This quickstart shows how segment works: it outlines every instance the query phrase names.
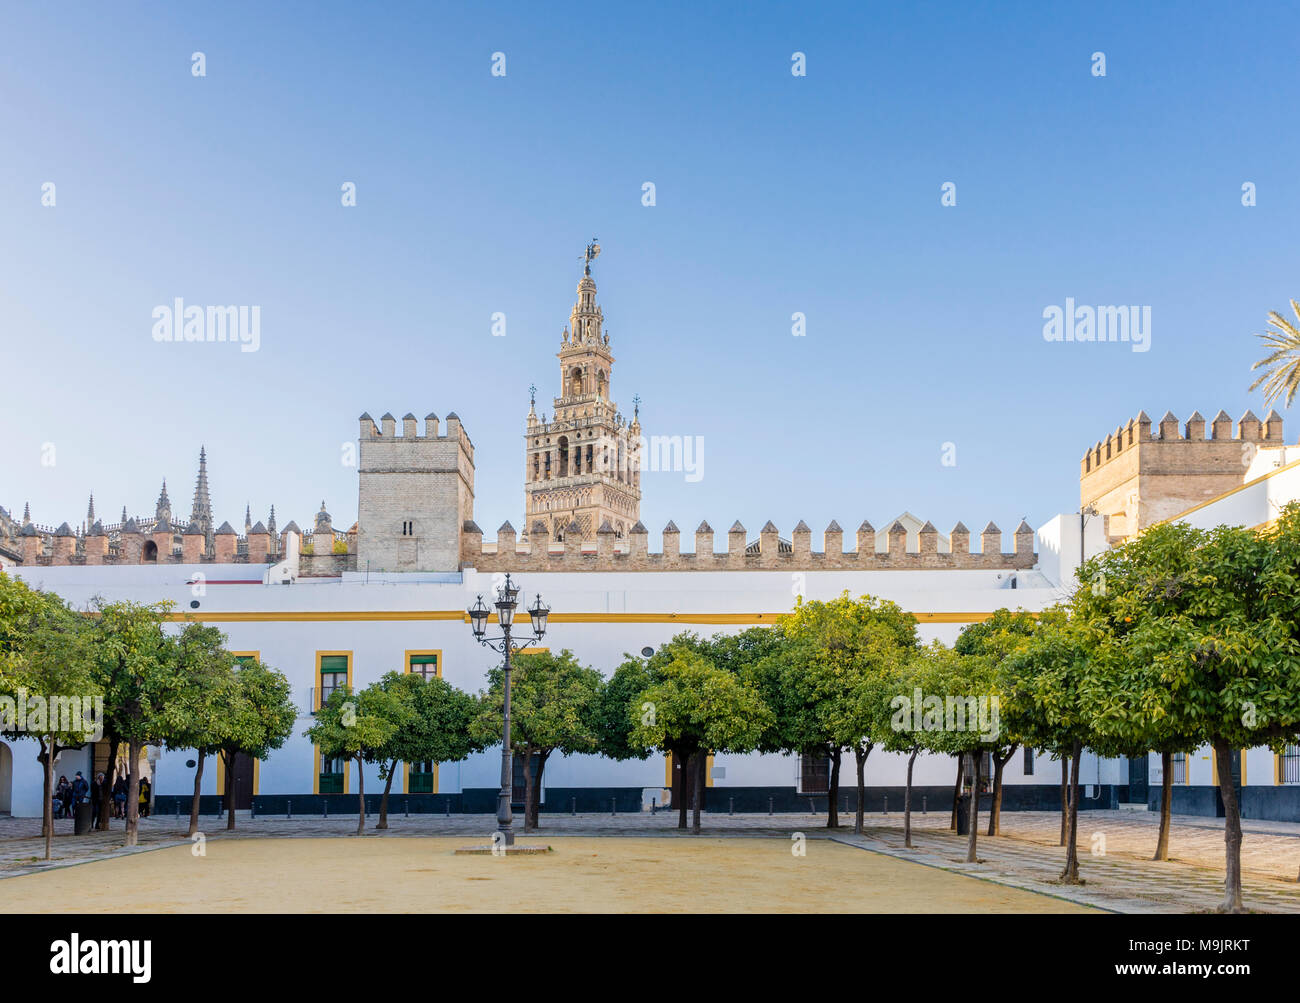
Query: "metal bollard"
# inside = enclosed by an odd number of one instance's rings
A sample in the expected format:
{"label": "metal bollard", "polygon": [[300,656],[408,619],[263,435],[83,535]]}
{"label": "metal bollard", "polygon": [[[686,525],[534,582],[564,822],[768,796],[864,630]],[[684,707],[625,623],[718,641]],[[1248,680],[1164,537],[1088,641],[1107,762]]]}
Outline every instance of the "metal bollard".
{"label": "metal bollard", "polygon": [[217,807],[216,816],[219,818],[223,814],[222,807],[222,800],[219,796],[217,802]]}
{"label": "metal bollard", "polygon": [[450,818],[451,811],[450,813],[451,802],[450,797],[448,797],[445,802],[445,817]]}
{"label": "metal bollard", "polygon": [[769,796],[769,810],[768,814],[773,816],[774,810],[774,798]]}
{"label": "metal bollard", "polygon": [[256,810],[255,801],[250,801],[250,819],[256,818]]}
{"label": "metal bollard", "polygon": [[734,815],[734,797],[729,797],[729,815]]}
{"label": "metal bollard", "polygon": [[286,800],[286,818],[291,820],[292,816],[292,804],[291,800]]}
{"label": "metal bollard", "polygon": [[322,803],[322,818],[328,818],[328,814],[327,801],[323,800]]}
{"label": "metal bollard", "polygon": [[926,814],[927,808],[927,797],[923,795],[922,800],[922,814]]}
{"label": "metal bollard", "polygon": [[616,816],[616,799],[611,797],[611,817]]}
{"label": "metal bollard", "polygon": [[176,802],[176,814],[178,818],[180,814],[180,801],[179,798]]}
{"label": "metal bollard", "polygon": [[882,813],[886,815],[888,814],[888,800],[887,795],[882,795]]}
{"label": "metal bollard", "polygon": [[576,796],[571,799],[571,816],[576,816]]}
{"label": "metal bollard", "polygon": [[652,802],[651,807],[652,815],[656,814],[656,799],[652,796]]}

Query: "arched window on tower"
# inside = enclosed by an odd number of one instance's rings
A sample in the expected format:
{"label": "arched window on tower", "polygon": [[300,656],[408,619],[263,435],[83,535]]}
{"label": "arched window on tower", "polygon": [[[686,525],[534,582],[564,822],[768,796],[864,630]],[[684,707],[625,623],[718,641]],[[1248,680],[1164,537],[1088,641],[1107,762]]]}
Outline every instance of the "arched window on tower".
{"label": "arched window on tower", "polygon": [[569,456],[569,445],[567,436],[561,436],[558,441],[559,453],[559,472],[558,476],[562,478],[568,476]]}
{"label": "arched window on tower", "polygon": [[580,368],[576,367],[570,372],[570,396],[578,396],[583,392],[582,387],[582,372]]}
{"label": "arched window on tower", "polygon": [[154,541],[150,540],[145,542],[141,556],[142,562],[156,562],[158,559],[158,548]]}

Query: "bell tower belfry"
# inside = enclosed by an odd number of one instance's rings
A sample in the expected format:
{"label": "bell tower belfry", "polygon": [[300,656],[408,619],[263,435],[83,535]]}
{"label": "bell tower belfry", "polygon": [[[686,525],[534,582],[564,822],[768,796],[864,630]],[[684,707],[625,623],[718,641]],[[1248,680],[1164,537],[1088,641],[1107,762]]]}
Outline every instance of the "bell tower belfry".
{"label": "bell tower belfry", "polygon": [[613,359],[590,265],[601,250],[594,240],[586,248],[584,272],[557,357],[560,364],[559,394],[553,398],[554,412],[548,421],[537,416],[534,389],[526,425],[525,530],[530,533],[539,521],[550,540],[563,540],[572,530],[589,540],[606,527],[621,539],[639,519],[640,483],[640,440],[639,401],[630,424],[619,412],[610,396]]}

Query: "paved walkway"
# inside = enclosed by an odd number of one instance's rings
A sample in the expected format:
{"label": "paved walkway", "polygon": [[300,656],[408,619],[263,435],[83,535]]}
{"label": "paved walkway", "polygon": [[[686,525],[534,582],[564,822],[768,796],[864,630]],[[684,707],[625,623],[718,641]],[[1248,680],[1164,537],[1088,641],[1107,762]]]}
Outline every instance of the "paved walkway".
{"label": "paved walkway", "polygon": [[[1057,812],[1004,814],[1000,837],[979,836],[979,865],[965,864],[966,839],[948,830],[948,813],[914,814],[913,850],[903,848],[901,813],[867,815],[864,836],[852,835],[853,814],[841,814],[841,828],[827,831],[825,814],[704,814],[701,827],[708,836],[789,838],[796,830],[811,839],[832,838],[876,852],[968,874],[1011,886],[1122,912],[1184,912],[1214,909],[1222,899],[1224,848],[1221,820],[1182,816],[1174,817],[1168,862],[1151,862],[1159,821],[1153,812],[1081,812],[1079,829],[1080,865],[1084,886],[1065,886],[1056,882],[1064,861]],[[121,820],[110,832],[71,837],[71,820],[55,821],[54,861],[44,863],[39,819],[0,818],[0,877],[28,873],[186,842],[186,817],[166,816],[140,820],[140,847],[124,851]],[[1243,821],[1244,896],[1250,909],[1300,913],[1300,823]],[[240,812],[235,832],[227,833],[224,816],[203,815],[199,829],[207,839],[237,839],[350,836],[356,832],[356,815],[251,818]],[[693,837],[676,829],[675,812],[620,815],[543,815],[544,835]],[[367,835],[390,838],[455,835],[486,840],[496,824],[493,815],[404,815],[392,813],[389,830],[374,830],[375,816],[367,819]]]}

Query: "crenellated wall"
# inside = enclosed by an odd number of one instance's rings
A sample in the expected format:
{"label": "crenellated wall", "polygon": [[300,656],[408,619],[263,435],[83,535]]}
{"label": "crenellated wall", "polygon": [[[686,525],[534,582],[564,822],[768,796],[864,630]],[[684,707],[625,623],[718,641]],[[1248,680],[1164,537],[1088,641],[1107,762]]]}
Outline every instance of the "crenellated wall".
{"label": "crenellated wall", "polygon": [[426,570],[456,571],[458,563],[460,527],[473,516],[474,453],[472,443],[455,412],[447,415],[445,431],[440,434],[440,419],[432,413],[425,418],[422,435],[415,415],[408,413],[402,420],[402,435],[397,434],[395,417],[385,413],[378,428],[368,414],[361,415],[359,442],[359,492],[356,566],[363,570],[402,572]]}
{"label": "crenellated wall", "polygon": [[1249,409],[1233,428],[1233,421],[1222,409],[1210,423],[1195,411],[1183,426],[1170,411],[1156,424],[1143,411],[1090,448],[1080,462],[1080,507],[1095,506],[1098,514],[1107,518],[1107,534],[1112,541],[1125,539],[1148,527],[1241,485],[1247,468],[1260,450],[1283,446],[1283,419],[1273,410],[1262,423]]}
{"label": "crenellated wall", "polygon": [[787,545],[770,522],[761,530],[757,544],[747,543],[747,531],[737,521],[727,532],[727,551],[714,553],[712,528],[705,522],[696,530],[694,552],[680,552],[680,530],[670,521],[661,534],[661,550],[650,552],[648,531],[639,521],[622,541],[612,533],[598,533],[594,540],[579,540],[570,535],[562,542],[552,542],[543,523],[535,523],[529,537],[521,541],[509,522],[500,527],[495,541],[484,541],[481,530],[470,521],[462,531],[462,568],[472,567],[481,572],[538,570],[555,571],[647,571],[808,570],[1029,569],[1035,565],[1034,532],[1023,520],[1013,535],[1014,551],[1002,552],[1003,532],[990,522],[981,534],[979,552],[971,549],[969,531],[960,523],[950,532],[950,550],[938,550],[938,530],[929,522],[918,532],[918,550],[907,550],[907,529],[896,521],[885,534],[889,548],[877,552],[875,530],[865,521],[856,534],[856,549],[843,551],[843,532],[834,521],[824,531],[821,551],[811,550],[811,532],[801,520]]}

